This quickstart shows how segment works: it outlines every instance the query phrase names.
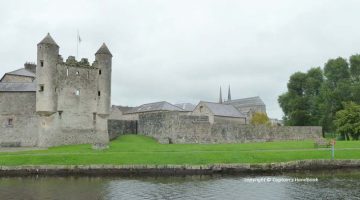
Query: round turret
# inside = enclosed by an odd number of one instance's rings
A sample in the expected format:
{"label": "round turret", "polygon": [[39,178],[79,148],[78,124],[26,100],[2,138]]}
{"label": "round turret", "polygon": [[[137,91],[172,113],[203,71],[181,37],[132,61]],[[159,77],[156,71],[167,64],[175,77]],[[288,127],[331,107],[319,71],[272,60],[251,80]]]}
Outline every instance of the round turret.
{"label": "round turret", "polygon": [[56,43],[52,38],[48,32],[46,37],[37,45],[37,67],[36,76],[37,87],[36,94],[36,111],[40,114],[51,114],[57,111],[57,97],[55,89],[56,87],[56,66],[58,61],[59,51],[59,47]]}
{"label": "round turret", "polygon": [[112,55],[104,42],[103,44],[100,48],[95,54],[95,59],[97,64],[98,70],[98,90],[97,94],[98,98],[97,113],[100,114],[106,114],[106,115],[110,114],[111,98],[111,82],[112,60]]}

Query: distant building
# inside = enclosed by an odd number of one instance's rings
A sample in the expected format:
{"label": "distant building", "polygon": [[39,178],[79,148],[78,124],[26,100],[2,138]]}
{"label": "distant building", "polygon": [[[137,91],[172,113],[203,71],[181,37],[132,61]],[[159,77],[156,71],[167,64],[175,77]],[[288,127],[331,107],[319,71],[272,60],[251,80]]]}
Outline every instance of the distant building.
{"label": "distant building", "polygon": [[134,107],[128,110],[123,112],[124,117],[126,118],[126,117],[130,119],[137,120],[139,119],[139,114],[144,113],[154,112],[173,111],[178,111],[186,113],[187,111],[174,105],[170,103],[165,101],[160,101],[162,102],[157,102],[144,104],[136,107]]}
{"label": "distant building", "polygon": [[196,106],[194,104],[188,103],[183,103],[179,104],[176,104],[174,105],[186,111],[192,112],[195,108]]}
{"label": "distant building", "polygon": [[201,101],[196,107],[192,113],[195,115],[205,115],[209,117],[210,124],[219,121],[223,121],[225,120],[237,122],[241,124],[246,124],[246,115],[237,110],[234,106],[230,105],[208,102]]}
{"label": "distant building", "polygon": [[137,120],[135,119],[137,118],[132,115],[126,115],[126,111],[127,112],[135,107],[119,106],[112,105],[110,114],[109,119],[116,120]]}
{"label": "distant building", "polygon": [[[264,113],[266,114],[266,106],[262,99],[259,96],[246,98],[240,99],[236,99],[232,100],[231,98],[231,94],[230,87],[229,85],[228,94],[228,99],[224,101],[220,100],[222,101],[219,100],[219,104],[220,103],[228,105],[232,105],[239,111],[247,116],[247,121],[248,123],[251,119],[253,114],[257,112]],[[221,100],[222,95],[221,89],[221,87],[220,89],[220,93],[219,95]]]}

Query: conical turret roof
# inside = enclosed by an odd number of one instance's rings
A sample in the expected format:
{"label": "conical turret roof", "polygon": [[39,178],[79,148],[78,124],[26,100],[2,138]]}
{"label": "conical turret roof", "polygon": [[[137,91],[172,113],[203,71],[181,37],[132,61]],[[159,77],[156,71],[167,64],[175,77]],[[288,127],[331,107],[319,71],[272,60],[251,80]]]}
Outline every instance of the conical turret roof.
{"label": "conical turret roof", "polygon": [[101,47],[99,49],[95,54],[95,55],[98,54],[107,54],[112,56],[112,55],[105,43],[103,43]]}
{"label": "conical turret roof", "polygon": [[49,32],[46,36],[39,44],[50,44],[58,46],[54,40],[50,35]]}

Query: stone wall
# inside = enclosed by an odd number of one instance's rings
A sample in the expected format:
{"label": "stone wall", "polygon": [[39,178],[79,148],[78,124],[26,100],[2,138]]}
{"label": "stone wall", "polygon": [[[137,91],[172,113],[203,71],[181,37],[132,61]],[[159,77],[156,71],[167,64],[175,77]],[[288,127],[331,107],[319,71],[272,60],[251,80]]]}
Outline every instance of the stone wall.
{"label": "stone wall", "polygon": [[207,116],[186,115],[182,115],[177,112],[160,112],[158,113],[144,113],[139,116],[138,129],[138,133],[156,138],[160,143],[228,143],[251,142],[276,141],[279,140],[302,140],[318,138],[322,136],[322,127],[287,127],[285,126],[279,127],[246,125],[231,121],[219,121],[211,124]]}
{"label": "stone wall", "polygon": [[109,139],[112,140],[116,138],[121,135],[126,134],[137,134],[137,120],[108,120],[108,125]]}
{"label": "stone wall", "polygon": [[[38,142],[38,118],[35,113],[35,92],[1,92],[0,95],[0,147],[19,146],[36,146]],[[9,119],[13,120],[12,121],[12,125],[9,125]]]}

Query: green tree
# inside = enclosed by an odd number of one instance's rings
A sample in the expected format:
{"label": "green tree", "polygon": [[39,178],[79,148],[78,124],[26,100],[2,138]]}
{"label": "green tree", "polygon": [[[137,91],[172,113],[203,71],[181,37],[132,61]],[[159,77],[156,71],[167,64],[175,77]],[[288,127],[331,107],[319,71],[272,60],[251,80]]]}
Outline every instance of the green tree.
{"label": "green tree", "polygon": [[349,60],[350,60],[350,69],[351,75],[354,79],[359,80],[360,78],[360,55],[358,54],[354,55],[352,55]]}
{"label": "green tree", "polygon": [[325,64],[324,69],[325,80],[321,88],[320,97],[321,101],[319,106],[321,111],[321,116],[320,123],[323,127],[324,131],[329,132],[335,131],[334,121],[336,112],[344,108],[342,102],[351,100],[351,89],[350,72],[349,65],[344,58],[339,57],[335,59],[331,59]]}
{"label": "green tree", "polygon": [[346,79],[350,78],[350,75],[349,66],[346,60],[347,59],[341,58],[343,57],[339,57],[337,58],[328,60],[324,67],[324,74],[327,79],[328,82],[334,87],[336,87],[338,82],[343,80]]}
{"label": "green tree", "polygon": [[350,60],[350,64],[351,80],[352,82],[350,88],[351,86],[351,92],[352,96],[351,99],[358,104],[360,104],[360,55],[358,54],[354,55],[352,55],[349,60]]}
{"label": "green tree", "polygon": [[294,125],[300,126],[309,125],[318,125],[321,117],[319,110],[320,93],[320,89],[323,82],[323,73],[320,67],[310,69],[307,73],[297,72],[290,76],[290,79],[287,85],[288,91],[285,93],[279,96],[278,101],[285,115],[283,119],[285,124],[293,126]]}
{"label": "green tree", "polygon": [[360,136],[360,105],[353,103],[355,102],[350,102],[348,103],[344,103],[343,108],[344,106],[344,109],[337,112],[336,115],[335,123],[336,127],[336,131],[340,134],[344,136],[346,140],[349,140],[349,134],[353,140],[358,140]]}
{"label": "green tree", "polygon": [[257,112],[253,114],[251,119],[250,123],[254,125],[270,125],[270,121],[267,115],[265,114],[267,113]]}
{"label": "green tree", "polygon": [[334,132],[337,128],[334,123],[337,112],[344,109],[344,104],[342,103],[351,101],[360,104],[360,54],[350,56],[348,64],[346,59],[339,57],[335,59],[329,59],[325,64],[323,70],[320,67],[311,69],[305,73],[303,72],[297,72],[290,76],[287,86],[288,91],[278,97],[278,101],[284,113],[284,123],[287,125],[322,125],[324,132]]}

